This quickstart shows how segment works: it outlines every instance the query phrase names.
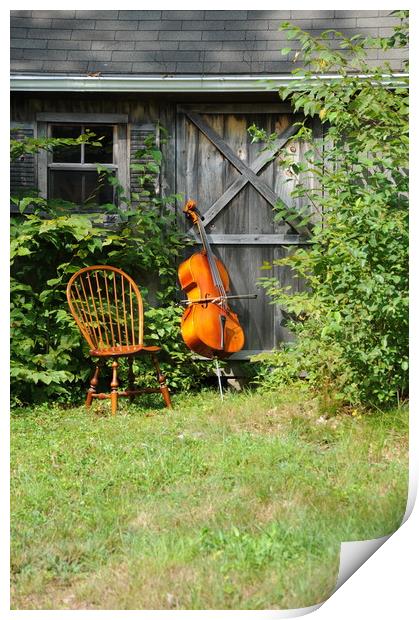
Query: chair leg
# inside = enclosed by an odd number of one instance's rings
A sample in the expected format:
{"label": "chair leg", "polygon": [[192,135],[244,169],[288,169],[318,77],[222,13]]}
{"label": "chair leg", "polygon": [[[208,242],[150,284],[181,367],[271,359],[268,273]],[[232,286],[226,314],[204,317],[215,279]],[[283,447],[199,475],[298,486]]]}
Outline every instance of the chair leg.
{"label": "chair leg", "polygon": [[160,391],[164,400],[166,407],[171,409],[172,407],[169,390],[166,383],[166,378],[161,372],[159,364],[156,355],[152,355],[152,360],[156,370],[157,376],[158,381],[160,385]]}
{"label": "chair leg", "polygon": [[[130,357],[128,357],[128,391],[133,391],[135,388],[135,376],[133,370],[133,359],[130,355]],[[134,395],[130,395],[129,398],[130,403],[132,403],[134,399]]]}
{"label": "chair leg", "polygon": [[94,373],[90,381],[90,386],[87,393],[86,400],[85,404],[87,409],[89,409],[92,403],[93,397],[97,390],[97,386],[99,382],[100,363],[98,361],[96,364]]}
{"label": "chair leg", "polygon": [[116,357],[112,363],[112,378],[110,386],[111,386],[111,407],[112,415],[115,415],[117,411],[119,381],[118,380],[118,369],[119,365]]}

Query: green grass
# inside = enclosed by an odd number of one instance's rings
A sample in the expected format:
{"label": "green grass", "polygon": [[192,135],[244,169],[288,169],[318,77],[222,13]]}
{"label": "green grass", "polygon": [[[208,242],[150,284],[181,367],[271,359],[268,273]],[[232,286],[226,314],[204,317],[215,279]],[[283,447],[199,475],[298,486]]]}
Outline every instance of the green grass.
{"label": "green grass", "polygon": [[161,408],[159,401],[148,400],[147,406],[124,404],[118,417],[109,417],[109,403],[98,402],[89,415],[83,408],[61,409],[52,406],[16,411],[12,417],[12,535],[12,609],[259,609],[304,607],[327,599],[334,587],[338,570],[340,541],[376,538],[396,530],[403,516],[407,497],[407,409],[402,407],[391,412],[352,417],[348,414],[325,419],[307,394],[294,392],[266,395],[246,393],[227,395],[222,405],[215,391],[175,398],[173,413]]}

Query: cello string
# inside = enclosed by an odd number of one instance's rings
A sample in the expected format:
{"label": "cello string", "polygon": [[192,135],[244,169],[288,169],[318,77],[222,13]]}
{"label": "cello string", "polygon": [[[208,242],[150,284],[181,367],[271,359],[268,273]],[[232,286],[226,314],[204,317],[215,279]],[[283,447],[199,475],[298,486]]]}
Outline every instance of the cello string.
{"label": "cello string", "polygon": [[[205,247],[210,268],[214,283],[217,286],[220,293],[222,309],[226,312],[228,308],[226,299],[227,295],[217,266],[215,260],[213,253],[207,238],[205,229],[199,219],[198,221],[200,228],[201,239],[205,239]],[[224,350],[224,345],[225,333],[224,329],[226,317],[223,315],[220,316],[221,328],[221,341],[220,348]],[[221,390],[221,380],[219,376],[219,384]]]}
{"label": "cello string", "polygon": [[215,262],[214,256],[210,244],[209,244],[205,229],[202,224],[200,218],[197,222],[201,238],[206,251],[211,272],[214,282],[221,294],[223,305],[225,304],[226,291],[225,291],[219,271]]}
{"label": "cello string", "polygon": [[217,272],[216,267],[214,263],[211,249],[207,239],[206,232],[200,220],[197,221],[197,222],[201,238],[207,255],[208,261],[210,267],[211,273],[214,283],[221,292],[220,287],[220,283]]}
{"label": "cello string", "polygon": [[201,220],[198,220],[198,224],[200,232],[201,238],[206,251],[208,260],[210,267],[211,272],[215,285],[219,288],[221,293],[222,287],[222,282],[220,282],[220,278],[214,260],[212,250],[208,241],[205,229],[202,224]]}
{"label": "cello string", "polygon": [[221,378],[221,372],[219,366],[217,357],[215,357],[216,373],[218,380],[219,389],[220,393],[220,397],[223,402],[223,392]]}
{"label": "cello string", "polygon": [[195,221],[201,238],[201,241],[206,253],[210,269],[213,280],[215,284],[219,289],[217,282],[217,275],[214,270],[214,266],[211,260],[211,253],[207,238],[206,237],[205,230],[199,218]]}

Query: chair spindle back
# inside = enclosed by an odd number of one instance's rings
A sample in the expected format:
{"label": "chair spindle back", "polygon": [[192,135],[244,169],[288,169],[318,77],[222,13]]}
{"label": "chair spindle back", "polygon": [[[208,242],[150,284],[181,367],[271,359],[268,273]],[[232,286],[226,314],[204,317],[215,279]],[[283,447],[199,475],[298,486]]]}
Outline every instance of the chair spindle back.
{"label": "chair spindle back", "polygon": [[102,350],[118,347],[143,344],[143,307],[141,294],[134,280],[123,271],[114,267],[102,265],[98,265],[81,269],[71,277],[67,287],[67,298],[70,310],[81,332],[92,350]]}

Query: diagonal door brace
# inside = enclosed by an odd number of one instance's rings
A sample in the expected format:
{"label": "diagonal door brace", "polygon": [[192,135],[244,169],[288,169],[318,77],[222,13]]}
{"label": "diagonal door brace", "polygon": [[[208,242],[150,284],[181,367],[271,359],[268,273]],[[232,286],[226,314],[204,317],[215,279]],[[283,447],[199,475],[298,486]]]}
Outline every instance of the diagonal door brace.
{"label": "diagonal door brace", "polygon": [[[239,192],[249,181],[243,174],[235,180],[205,213],[205,226],[207,226],[218,214]],[[297,127],[293,126],[289,126],[283,131],[270,149],[262,152],[251,164],[250,168],[254,173],[258,173],[268,162],[272,161],[278,152],[297,131]]]}
{"label": "diagonal door brace", "polygon": [[[272,150],[267,153],[262,153],[253,163],[250,168],[242,162],[225,141],[204,121],[199,114],[191,111],[185,111],[186,116],[194,123],[201,132],[205,135],[243,176],[236,180],[212,206],[210,215],[211,219],[226,205],[247,182],[251,183],[254,188],[274,207],[280,201],[288,210],[290,205],[286,205],[275,193],[255,172],[256,168],[260,165],[259,170],[265,165],[295,132],[297,129],[292,126],[286,129],[277,141],[281,144],[276,151]],[[308,235],[309,233],[307,226],[298,224],[298,220],[294,222],[287,222],[296,232]],[[205,215],[205,225],[209,224],[207,213]]]}

